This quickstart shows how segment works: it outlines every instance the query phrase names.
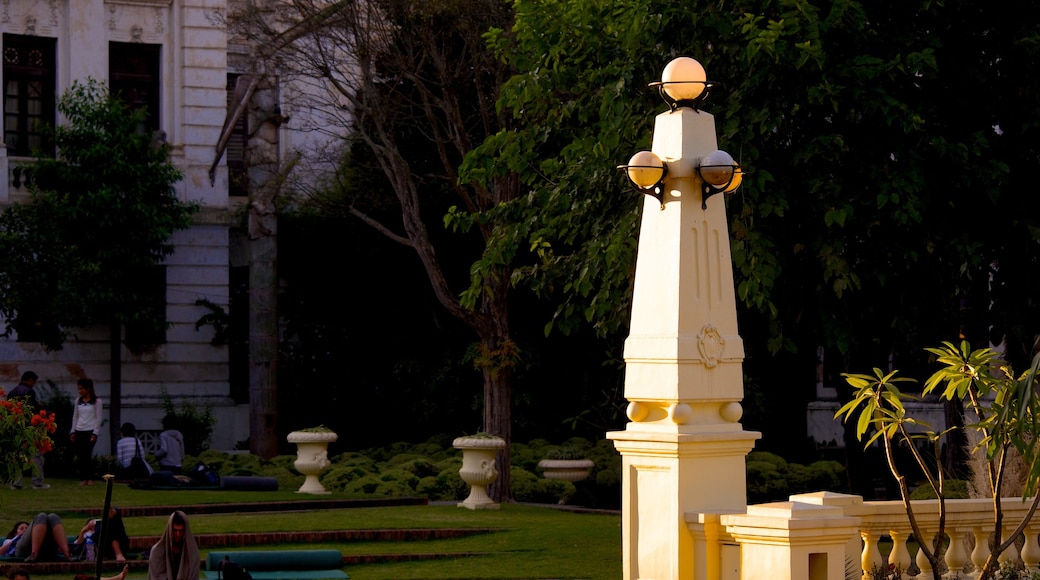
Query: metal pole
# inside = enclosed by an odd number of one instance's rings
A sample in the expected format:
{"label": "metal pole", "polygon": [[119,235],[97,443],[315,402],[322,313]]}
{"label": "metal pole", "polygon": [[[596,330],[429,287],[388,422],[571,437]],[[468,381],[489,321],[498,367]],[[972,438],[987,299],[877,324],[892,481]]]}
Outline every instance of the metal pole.
{"label": "metal pole", "polygon": [[102,571],[103,555],[104,548],[107,544],[105,539],[109,536],[107,523],[109,514],[111,507],[111,498],[115,476],[112,474],[106,474],[102,477],[106,482],[106,491],[103,512],[101,522],[101,529],[99,534],[95,526],[94,540],[96,553],[96,561],[95,580],[100,580]]}

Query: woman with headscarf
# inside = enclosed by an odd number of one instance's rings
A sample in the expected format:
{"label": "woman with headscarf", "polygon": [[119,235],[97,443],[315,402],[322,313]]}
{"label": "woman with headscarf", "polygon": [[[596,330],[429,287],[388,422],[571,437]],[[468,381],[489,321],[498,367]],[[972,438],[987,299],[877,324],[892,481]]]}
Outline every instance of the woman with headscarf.
{"label": "woman with headscarf", "polygon": [[199,580],[200,574],[200,556],[198,546],[191,532],[186,515],[183,511],[177,510],[170,515],[166,526],[157,543],[152,547],[148,558],[149,562],[148,575],[149,580]]}

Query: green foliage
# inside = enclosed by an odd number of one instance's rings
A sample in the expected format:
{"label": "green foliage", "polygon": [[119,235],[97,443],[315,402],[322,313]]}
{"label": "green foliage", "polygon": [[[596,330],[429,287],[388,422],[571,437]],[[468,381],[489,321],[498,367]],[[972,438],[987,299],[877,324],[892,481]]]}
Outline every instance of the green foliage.
{"label": "green foliage", "polygon": [[74,449],[67,436],[61,436],[71,431],[74,408],[73,397],[56,386],[54,382],[49,379],[36,384],[35,388],[40,407],[55,415],[56,433],[61,435],[52,437],[53,447],[46,455],[46,472],[48,476],[59,476],[74,473]]}
{"label": "green foliage", "polygon": [[[469,495],[470,487],[460,478],[461,452],[451,447],[451,438],[437,436],[421,444],[395,443],[387,447],[338,454],[330,457],[331,466],[319,476],[322,485],[331,492],[396,497],[426,497],[432,501],[461,501]],[[620,457],[610,441],[602,440],[593,445],[587,440],[572,438],[566,443],[573,448],[589,448],[587,454],[596,464],[589,479],[575,484],[566,481],[545,479],[535,473],[537,461],[543,459],[547,450],[556,447],[545,440],[536,440],[526,444],[514,444],[514,457],[531,457],[522,464],[513,464],[514,475],[512,487],[516,500],[540,503],[574,503],[587,507],[617,508],[621,484]],[[197,460],[214,467],[221,475],[252,475],[277,478],[280,489],[298,489],[304,478],[294,470],[294,455],[279,455],[268,461],[250,454],[229,454],[214,450],[207,450],[196,456],[185,457],[185,465],[194,465]],[[435,446],[434,441],[446,442],[446,447]]]}
{"label": "green foliage", "polygon": [[183,177],[170,161],[168,149],[160,139],[139,130],[145,111],[131,111],[98,81],[76,82],[60,97],[56,110],[66,123],[50,129],[49,136],[60,154],[56,157],[37,157],[26,169],[32,193],[32,203],[8,206],[0,217],[0,314],[8,321],[7,331],[16,330],[36,337],[49,348],[60,348],[71,328],[99,322],[130,322],[155,326],[164,323],[164,313],[157,312],[154,301],[144,284],[145,272],[173,251],[168,240],[175,231],[188,227],[197,206],[178,201],[173,185]]}
{"label": "green foliage", "polygon": [[[0,402],[0,441],[5,442],[0,448],[0,472],[4,477],[5,482],[15,480],[19,474],[33,466],[31,461],[34,454],[50,451],[53,441],[51,435],[57,430],[53,413],[48,415],[46,409],[34,409],[32,405],[19,398],[10,399],[2,398]],[[0,395],[5,394],[4,389],[0,388]]]}
{"label": "green foliage", "polygon": [[[1033,25],[970,1],[881,3],[844,0],[824,5],[805,1],[670,2],[649,0],[575,2],[518,0],[514,26],[488,32],[488,43],[519,72],[503,86],[497,109],[515,118],[517,126],[489,136],[464,162],[460,178],[486,181],[515,171],[523,180],[527,194],[486,213],[509,224],[493,242],[499,253],[528,252],[532,259],[514,270],[513,279],[552,301],[557,308],[546,328],[567,332],[588,324],[604,335],[625,331],[641,203],[612,168],[648,145],[653,117],[664,108],[648,88],[671,58],[685,54],[702,61],[710,79],[722,82],[703,106],[717,119],[719,144],[747,169],[742,188],[727,200],[742,334],[749,348],[778,352],[822,346],[842,357],[913,357],[928,339],[958,326],[981,338],[992,323],[1016,344],[1040,324],[1040,306],[1020,281],[1040,274],[1037,199],[1016,193],[1028,189],[1039,164],[1036,109],[1040,80],[1020,78],[1022,67],[1040,56],[1040,35]],[[965,85],[986,87],[992,99],[978,99]]]}
{"label": "green foliage", "polygon": [[225,308],[207,299],[200,299],[195,302],[196,306],[203,307],[208,311],[195,322],[195,330],[198,331],[205,326],[212,326],[214,335],[210,342],[214,345],[222,345],[227,344],[230,336],[230,328],[231,320],[230,315]]}
{"label": "green foliage", "polygon": [[791,495],[823,490],[841,490],[844,468],[840,463],[833,461],[817,461],[807,466],[789,462],[777,455],[769,452],[753,451],[746,457],[747,487],[748,498],[750,503],[785,500]]}
{"label": "green foliage", "polygon": [[[972,349],[966,340],[957,345],[945,341],[941,347],[926,349],[941,367],[925,382],[922,395],[936,395],[942,400],[962,402],[977,420],[962,427],[952,427],[939,433],[908,415],[904,401],[919,398],[901,391],[895,383],[911,381],[896,376],[896,371],[885,373],[875,367],[873,375],[845,374],[846,380],[855,390],[852,400],[835,413],[846,422],[855,417],[857,437],[869,446],[876,441],[883,443],[891,472],[898,482],[903,500],[911,497],[906,476],[894,460],[894,445],[903,444],[910,451],[927,485],[923,485],[939,500],[939,511],[943,511],[944,501],[957,491],[957,486],[949,486],[941,464],[935,464],[922,455],[916,442],[923,441],[937,448],[947,434],[955,429],[974,430],[979,442],[972,452],[984,454],[990,495],[993,499],[995,519],[1000,522],[1005,460],[1010,449],[1017,451],[1026,469],[1023,500],[1034,495],[1040,475],[1040,464],[1036,441],[1040,428],[1040,402],[1034,394],[1035,377],[1040,365],[1040,353],[1034,355],[1031,367],[1019,376],[990,348]],[[1021,533],[1027,522],[1023,521],[1004,539],[998,534],[997,543],[1004,543],[994,549],[981,575],[987,578],[996,567],[996,556]],[[938,553],[926,544],[913,516],[913,506],[907,502],[906,507],[916,539],[934,566],[938,565]],[[1038,500],[1032,497],[1034,508]]]}
{"label": "green foliage", "polygon": [[549,449],[546,454],[546,459],[559,460],[566,460],[585,459],[585,452],[578,448],[565,445]]}
{"label": "green foliage", "polygon": [[574,484],[568,481],[540,478],[535,474],[524,469],[514,467],[512,481],[512,488],[513,496],[517,501],[533,503],[565,503],[577,492]]}
{"label": "green foliage", "polygon": [[872,580],[897,580],[903,578],[903,569],[897,564],[888,564],[878,568],[877,564],[872,564],[871,570],[868,572],[866,577]]}
{"label": "green foliage", "polygon": [[[958,479],[950,479],[944,481],[943,495],[947,499],[966,499],[970,497],[967,481]],[[910,495],[910,500],[922,500],[937,499],[936,492],[929,486],[923,485],[917,487]]]}

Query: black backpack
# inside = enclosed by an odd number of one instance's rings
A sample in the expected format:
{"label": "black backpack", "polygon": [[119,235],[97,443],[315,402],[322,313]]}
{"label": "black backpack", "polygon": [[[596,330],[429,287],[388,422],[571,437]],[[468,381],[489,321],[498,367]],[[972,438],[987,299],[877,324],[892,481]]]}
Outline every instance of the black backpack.
{"label": "black backpack", "polygon": [[251,574],[244,568],[240,565],[232,561],[229,556],[225,555],[224,559],[218,564],[218,580],[252,580]]}

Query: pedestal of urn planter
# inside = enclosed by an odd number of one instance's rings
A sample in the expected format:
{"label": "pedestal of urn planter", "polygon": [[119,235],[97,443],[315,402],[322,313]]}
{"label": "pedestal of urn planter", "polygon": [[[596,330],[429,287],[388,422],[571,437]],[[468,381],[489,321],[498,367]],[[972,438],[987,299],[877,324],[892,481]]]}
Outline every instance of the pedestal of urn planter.
{"label": "pedestal of urn planter", "polygon": [[494,436],[465,436],[454,439],[453,447],[463,451],[463,465],[459,473],[464,482],[471,486],[470,494],[464,501],[459,503],[457,507],[465,507],[472,510],[485,509],[499,509],[500,505],[492,500],[487,494],[486,487],[497,479],[498,472],[496,468],[496,455],[499,450],[505,447],[505,441],[501,438]]}
{"label": "pedestal of urn planter", "polygon": [[321,494],[330,494],[319,481],[318,476],[329,467],[330,463],[328,459],[327,450],[328,444],[337,440],[339,435],[330,431],[321,432],[301,431],[295,431],[288,434],[287,441],[297,445],[297,457],[293,467],[307,478],[296,493]]}

